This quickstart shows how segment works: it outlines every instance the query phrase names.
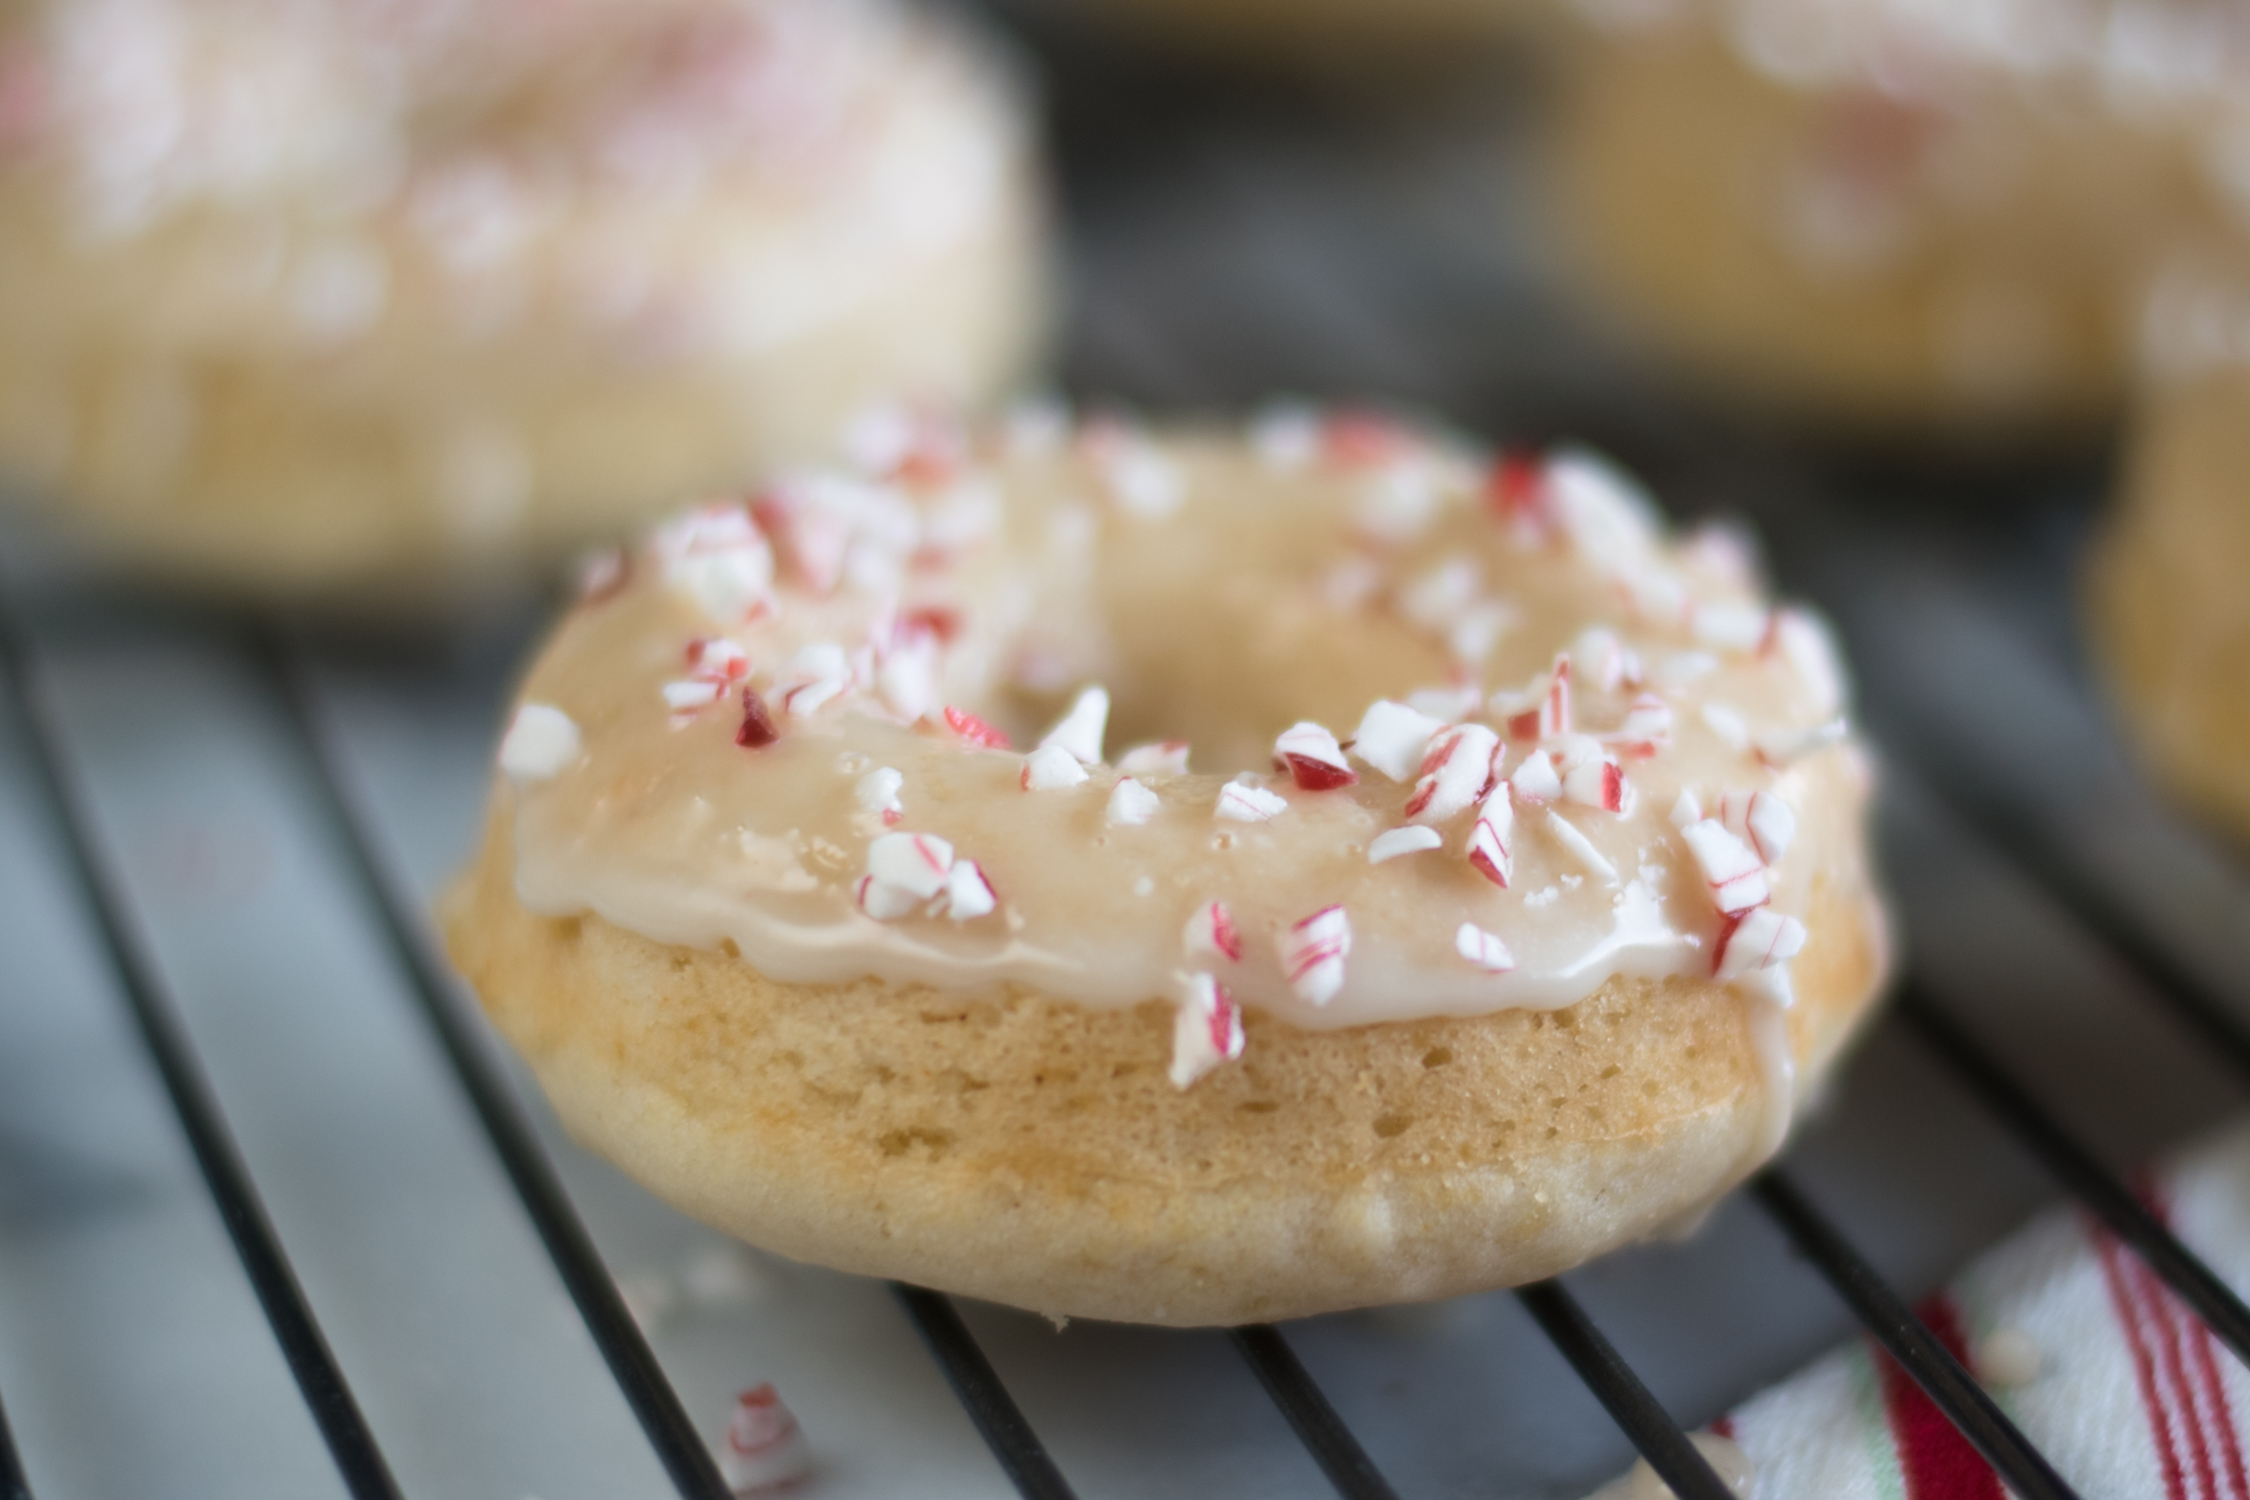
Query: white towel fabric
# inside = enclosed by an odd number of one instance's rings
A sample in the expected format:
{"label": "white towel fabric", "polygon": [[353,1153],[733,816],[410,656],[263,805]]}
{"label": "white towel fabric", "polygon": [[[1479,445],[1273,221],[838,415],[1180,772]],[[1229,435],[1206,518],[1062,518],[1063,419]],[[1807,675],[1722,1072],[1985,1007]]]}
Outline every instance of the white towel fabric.
{"label": "white towel fabric", "polygon": [[[1989,1252],[1916,1311],[1984,1383],[2003,1409],[2082,1495],[2160,1500],[2250,1500],[2250,1373],[2134,1255],[2081,1211],[2067,1207],[2045,1213]],[[1712,1424],[1711,1434],[1740,1446],[1754,1500],[2002,1500],[2006,1493],[1993,1472],[1894,1363],[1865,1340],[1834,1351]],[[2134,1185],[2151,1207],[2231,1288],[2250,1288],[2250,1122],[2220,1131]],[[1602,1492],[1605,1497],[1669,1495],[1643,1468]],[[1723,1444],[1703,1439],[1722,1461],[1737,1457]]]}

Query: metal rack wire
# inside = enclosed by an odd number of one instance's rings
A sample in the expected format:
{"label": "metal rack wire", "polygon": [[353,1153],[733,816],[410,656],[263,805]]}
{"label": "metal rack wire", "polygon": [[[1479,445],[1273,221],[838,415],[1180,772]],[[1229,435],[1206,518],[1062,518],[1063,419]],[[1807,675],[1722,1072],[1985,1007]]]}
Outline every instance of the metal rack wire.
{"label": "metal rack wire", "polygon": [[[677,1493],[692,1500],[722,1500],[728,1492],[710,1452],[638,1325],[397,872],[392,869],[302,644],[281,624],[254,624],[240,644],[316,793],[316,809],[419,1012],[617,1385]],[[397,1497],[401,1489],[328,1344],[260,1196],[96,828],[26,622],[0,598],[0,659],[9,709],[85,910],[258,1300],[347,1491],[355,1497]],[[2129,1246],[2240,1356],[2250,1359],[2250,1309],[1935,996],[1935,987],[1909,974],[1895,1008],[1907,1031],[2071,1195]],[[2120,958],[2245,1081],[2250,1083],[2250,1029],[2229,997],[2203,979],[2050,838],[2037,815],[1981,771],[1975,757],[1948,753],[1939,726],[1894,714],[1891,743],[1958,811]],[[2022,1500],[2064,1500],[2076,1493],[1980,1388],[1961,1363],[1784,1167],[1760,1175],[1747,1196]],[[1521,1289],[1520,1303],[1644,1458],[1683,1500],[1724,1500],[1730,1491],[1646,1382],[1561,1280]],[[1061,1500],[1076,1491],[950,1297],[900,1285],[896,1297],[1010,1485],[1030,1500]],[[1280,1328],[1234,1329],[1230,1341],[1329,1484],[1352,1500],[1389,1500],[1397,1493]],[[24,1468],[0,1417],[0,1500],[30,1500]]]}

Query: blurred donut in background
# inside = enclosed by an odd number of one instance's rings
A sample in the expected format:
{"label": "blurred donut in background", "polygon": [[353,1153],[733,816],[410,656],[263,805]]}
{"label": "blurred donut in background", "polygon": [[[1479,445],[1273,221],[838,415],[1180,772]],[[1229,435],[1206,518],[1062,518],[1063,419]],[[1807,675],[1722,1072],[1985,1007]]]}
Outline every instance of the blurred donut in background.
{"label": "blurred donut in background", "polygon": [[1047,15],[1130,40],[1145,47],[1257,70],[1312,71],[1330,77],[1373,69],[1378,90],[1402,71],[1472,62],[1560,32],[1565,0],[1002,0],[1009,8],[1029,18]]}
{"label": "blurred donut in background", "polygon": [[418,594],[562,552],[676,499],[829,447],[846,414],[879,395],[974,408],[1008,387],[1041,342],[1048,288],[1043,216],[1020,82],[975,36],[877,0],[0,0],[0,472],[128,566],[204,587],[301,596]]}
{"label": "blurred donut in background", "polygon": [[2250,841],[2250,576],[2250,273],[2250,254],[2227,272],[2203,265],[2166,276],[2151,301],[2147,327],[2148,374],[2127,447],[2116,511],[2095,553],[2089,588],[2092,645],[2128,737],[2159,779],[2182,799]]}
{"label": "blurred donut in background", "polygon": [[1581,0],[1592,35],[1577,49],[1555,140],[1555,184],[1577,268],[1591,296],[1675,366],[1745,398],[1857,435],[2084,442],[2101,437],[2130,384],[2140,304],[2153,268],[2175,246],[2250,217],[2250,8],[2209,0]]}

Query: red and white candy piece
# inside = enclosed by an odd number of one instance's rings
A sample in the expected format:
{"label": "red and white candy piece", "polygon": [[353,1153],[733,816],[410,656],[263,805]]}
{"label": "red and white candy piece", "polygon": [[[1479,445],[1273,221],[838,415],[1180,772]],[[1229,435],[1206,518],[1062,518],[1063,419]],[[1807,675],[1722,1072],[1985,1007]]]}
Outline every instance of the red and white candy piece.
{"label": "red and white candy piece", "polygon": [[1597,626],[1583,631],[1570,647],[1569,656],[1575,678],[1603,693],[1614,693],[1622,687],[1640,680],[1639,661],[1624,646],[1613,630]]}
{"label": "red and white candy piece", "polygon": [[1396,594],[1396,608],[1406,620],[1427,633],[1444,634],[1476,602],[1482,573],[1475,559],[1459,554],[1440,562],[1406,583]]}
{"label": "red and white candy piece", "polygon": [[1572,668],[1570,656],[1566,653],[1558,656],[1549,672],[1532,684],[1525,696],[1532,700],[1533,706],[1512,713],[1508,720],[1508,733],[1513,738],[1542,740],[1572,732]]}
{"label": "red and white candy piece", "polygon": [[1849,731],[1843,718],[1835,718],[1800,730],[1773,731],[1756,736],[1754,744],[1758,757],[1768,765],[1784,768],[1843,740]]}
{"label": "red and white candy piece", "polygon": [[627,553],[616,547],[604,547],[587,554],[580,562],[577,579],[577,596],[579,604],[590,605],[605,601],[622,591],[630,575]]}
{"label": "red and white candy piece", "polygon": [[1641,693],[1630,703],[1618,729],[1602,738],[1620,753],[1635,758],[1650,758],[1669,743],[1675,718],[1671,704],[1653,693]]}
{"label": "red and white candy piece", "polygon": [[1190,744],[1185,741],[1164,741],[1140,745],[1126,750],[1117,763],[1118,769],[1134,776],[1186,774],[1189,767]]}
{"label": "red and white candy piece", "polygon": [[675,720],[683,721],[693,717],[695,711],[718,700],[725,691],[725,685],[719,680],[703,678],[690,678],[665,683],[662,688],[662,695]]}
{"label": "red and white candy piece", "polygon": [[1026,757],[1019,775],[1019,784],[1026,792],[1063,789],[1089,780],[1089,774],[1079,759],[1063,746],[1046,743]]}
{"label": "red and white candy piece", "polygon": [[1759,790],[1751,792],[1731,791],[1722,795],[1716,814],[1724,826],[1752,848],[1763,863],[1770,867],[1782,858],[1793,839],[1797,824],[1796,815],[1790,805],[1772,791]]}
{"label": "red and white candy piece", "polygon": [[849,655],[842,646],[832,642],[809,644],[799,651],[783,674],[779,695],[785,713],[793,717],[806,717],[849,690],[853,681],[853,668]]}
{"label": "red and white candy piece", "polygon": [[690,641],[685,653],[690,672],[696,677],[721,683],[730,683],[748,675],[749,658],[740,645],[727,637],[715,637],[700,637]]}
{"label": "red and white candy piece", "polygon": [[762,697],[752,688],[746,685],[742,690],[743,717],[736,735],[736,745],[748,748],[760,748],[772,744],[780,738],[780,734]]}
{"label": "red and white candy piece", "polygon": [[1550,809],[1546,816],[1548,831],[1560,846],[1588,871],[1604,881],[1615,883],[1618,878],[1615,866],[1599,851],[1585,834],[1557,811]]}
{"label": "red and white candy piece", "polygon": [[1701,708],[1699,716],[1703,724],[1730,749],[1740,751],[1750,748],[1751,736],[1748,724],[1742,714],[1728,705],[1708,701]]}
{"label": "red and white candy piece", "polygon": [[876,815],[887,825],[894,825],[902,820],[904,811],[900,795],[904,779],[901,771],[891,767],[879,767],[862,775],[854,785],[855,804],[864,812]]}
{"label": "red and white candy piece", "polygon": [[1451,687],[1418,690],[1409,694],[1406,701],[1411,709],[1446,724],[1458,723],[1476,712],[1482,701],[1482,693],[1472,681]]}
{"label": "red and white candy piece", "polygon": [[1724,924],[1714,955],[1714,977],[1726,981],[1785,964],[1801,951],[1807,939],[1807,931],[1799,919],[1774,912],[1770,906],[1761,906],[1739,914]]}
{"label": "red and white candy piece", "polygon": [[1488,792],[1496,779],[1495,763],[1501,748],[1497,734],[1482,724],[1468,723],[1444,729],[1429,742],[1416,785],[1404,808],[1404,815],[1412,822],[1435,823],[1448,820],[1476,803]]}
{"label": "red and white candy piece", "polygon": [[932,915],[944,915],[956,922],[964,922],[989,914],[998,905],[996,893],[977,861],[958,858],[948,872],[942,910],[933,909]]}
{"label": "red and white candy piece", "polygon": [[1515,969],[1516,963],[1513,954],[1499,936],[1468,922],[1464,922],[1456,929],[1455,944],[1457,953],[1473,966],[1490,973],[1503,973]]}
{"label": "red and white candy piece", "polygon": [[943,708],[942,718],[949,729],[958,736],[984,748],[1007,750],[1013,748],[1007,735],[972,713],[953,706]]}
{"label": "red and white candy piece", "polygon": [[559,709],[538,702],[519,705],[500,744],[497,756],[498,768],[519,786],[551,778],[581,759],[583,750],[581,734],[574,722]]}
{"label": "red and white candy piece", "polygon": [[940,645],[938,634],[925,628],[902,631],[881,654],[875,677],[875,688],[883,703],[902,721],[910,724],[919,720],[938,704]]}
{"label": "red and white candy piece", "polygon": [[1129,776],[1120,779],[1114,786],[1105,810],[1106,821],[1112,825],[1137,826],[1148,823],[1159,809],[1160,800],[1157,794],[1135,778]]}
{"label": "red and white candy piece", "polygon": [[1831,634],[1819,618],[1800,608],[1788,607],[1776,612],[1770,643],[1796,673],[1809,696],[1812,713],[1829,718],[1842,710],[1846,694],[1846,680]]}
{"label": "red and white candy piece", "polygon": [[877,835],[868,848],[867,874],[878,883],[907,893],[918,900],[928,900],[944,890],[956,857],[951,843],[938,835],[898,832]]}
{"label": "red and white candy piece", "polygon": [[1731,916],[1766,903],[1771,893],[1764,866],[1750,846],[1714,818],[1707,817],[1680,830],[1712,896],[1716,910]]}
{"label": "red and white candy piece", "polygon": [[1410,854],[1443,847],[1443,836],[1434,828],[1424,825],[1410,825],[1386,830],[1370,841],[1367,850],[1368,861],[1372,866]]}
{"label": "red and white candy piece", "polygon": [[1561,799],[1563,786],[1553,755],[1545,749],[1531,751],[1507,780],[1518,798],[1530,803],[1544,803]]}
{"label": "red and white candy piece", "polygon": [[730,625],[757,614],[767,603],[773,576],[773,553],[747,510],[739,503],[718,503],[687,511],[659,529],[652,540],[653,550],[662,563],[667,583],[692,599],[709,618]]}
{"label": "red and white candy piece", "polygon": [[1504,889],[1509,886],[1513,872],[1512,842],[1514,837],[1515,813],[1511,788],[1504,782],[1490,793],[1479,808],[1467,845],[1467,857],[1472,867],[1494,884]]}
{"label": "red and white candy piece", "polygon": [[1352,519],[1357,531],[1374,543],[1395,547],[1411,542],[1424,532],[1437,514],[1442,497],[1437,480],[1424,463],[1400,461],[1384,465],[1373,472],[1353,504]]}
{"label": "red and white candy piece", "polygon": [[1517,612],[1506,603],[1484,600],[1463,611],[1453,623],[1447,635],[1447,645],[1450,652],[1458,661],[1472,664],[1482,662],[1518,619]]}
{"label": "red and white candy piece", "polygon": [[863,875],[854,886],[854,900],[861,910],[873,919],[886,922],[902,919],[915,913],[923,905],[923,900],[907,890],[877,881],[870,875]]}
{"label": "red and white candy piece", "polygon": [[1174,514],[1186,500],[1187,486],[1183,472],[1155,443],[1142,434],[1114,423],[1088,428],[1088,450],[1106,491],[1121,511],[1142,520],[1162,520]]}
{"label": "red and white candy piece", "polygon": [[729,1422],[725,1444],[719,1456],[722,1478],[739,1500],[774,1494],[799,1483],[811,1473],[812,1461],[798,1423],[769,1382],[741,1393]]}
{"label": "red and white candy piece", "polygon": [[1060,747],[1084,764],[1099,764],[1102,759],[1102,747],[1110,705],[1109,694],[1100,685],[1083,689],[1067,713],[1041,739],[1039,748]]}
{"label": "red and white candy piece", "polygon": [[1229,908],[1223,902],[1212,901],[1199,906],[1190,916],[1183,931],[1183,949],[1190,959],[1217,957],[1232,962],[1240,961],[1243,950],[1240,935]]}
{"label": "red and white candy piece", "polygon": [[1558,755],[1563,801],[1619,814],[1629,812],[1632,804],[1631,789],[1615,756],[1588,736],[1566,736]]}
{"label": "red and white candy piece", "polygon": [[1301,720],[1277,737],[1274,748],[1276,769],[1286,771],[1300,789],[1312,791],[1329,790],[1356,784],[1359,778],[1349,767],[1334,735],[1322,725]]}
{"label": "red and white candy piece", "polygon": [[1432,738],[1448,727],[1443,721],[1392,700],[1378,700],[1366,710],[1350,745],[1351,753],[1392,780],[1402,782],[1419,775],[1419,768]]}
{"label": "red and white candy piece", "polygon": [[1287,810],[1287,800],[1241,776],[1221,787],[1214,809],[1215,819],[1251,824],[1266,821]]}
{"label": "red and white candy piece", "polygon": [[1198,972],[1180,975],[1181,997],[1176,1010],[1172,1059],[1169,1076],[1176,1089],[1185,1090],[1216,1067],[1241,1055],[1245,1041],[1241,1013],[1225,986],[1208,973]]}
{"label": "red and white candy piece", "polygon": [[1276,935],[1277,952],[1285,979],[1298,998],[1315,1007],[1326,1006],[1341,989],[1345,976],[1345,964],[1353,943],[1349,917],[1342,905],[1332,905],[1305,917]]}
{"label": "red and white candy piece", "polygon": [[1746,603],[1706,602],[1693,605],[1688,614],[1689,633],[1698,644],[1714,651],[1741,653],[1755,651],[1765,641],[1770,625],[1770,612],[1761,606]]}

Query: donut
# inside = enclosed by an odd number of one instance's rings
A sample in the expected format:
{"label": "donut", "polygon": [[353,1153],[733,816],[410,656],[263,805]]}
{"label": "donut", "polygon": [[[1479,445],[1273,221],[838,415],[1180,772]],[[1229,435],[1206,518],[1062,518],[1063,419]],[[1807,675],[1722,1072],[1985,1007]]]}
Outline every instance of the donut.
{"label": "donut", "polygon": [[1036,414],[981,435],[928,426],[846,464],[687,512],[599,571],[531,668],[505,733],[483,847],[443,904],[450,951],[574,1133],[682,1209],[780,1254],[1069,1316],[1202,1326],[1449,1295],[1546,1276],[1693,1214],[1778,1149],[1797,1097],[1823,1079],[1881,983],[1887,941],[1861,825],[1870,779],[1830,636],[1813,614],[1768,603],[1737,534],[1671,539],[1638,487],[1583,451],[1488,458],[1468,443],[1377,416],[1280,408],[1242,432]]}
{"label": "donut", "polygon": [[1745,400],[1848,434],[2079,444],[2117,418],[2132,378],[2139,311],[2152,270],[2179,245],[2219,230],[2250,207],[2250,141],[2237,100],[2250,76],[2250,12],[2218,0],[1929,5],[1913,0],[1680,0],[1652,5],[1584,2],[1605,19],[1574,52],[1552,141],[1554,190],[1574,272],[1589,300],[1673,366]]}
{"label": "donut", "polygon": [[845,416],[879,396],[975,405],[1005,389],[1037,343],[1045,295],[1042,210],[1032,182],[1024,107],[1011,71],[971,35],[879,0],[562,0],[529,6],[452,0],[45,0],[0,7],[0,469],[66,527],[125,565],[195,585],[304,596],[415,594],[545,559],[641,524],[684,494],[720,489],[824,451]]}
{"label": "donut", "polygon": [[2103,526],[2088,575],[2089,641],[2127,740],[2177,797],[2241,838],[2250,840],[2250,609],[2241,584],[2250,563],[2250,515],[2240,499],[2250,479],[2250,257],[2229,268],[2205,264],[2179,267],[2162,281],[2148,312],[2147,372],[2120,468],[2116,514]]}

